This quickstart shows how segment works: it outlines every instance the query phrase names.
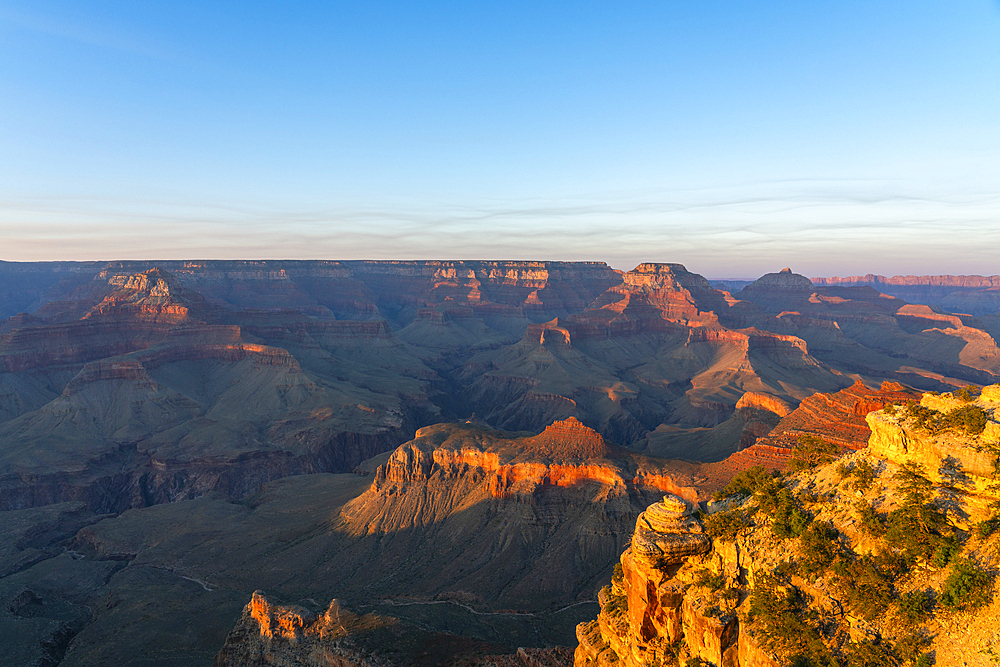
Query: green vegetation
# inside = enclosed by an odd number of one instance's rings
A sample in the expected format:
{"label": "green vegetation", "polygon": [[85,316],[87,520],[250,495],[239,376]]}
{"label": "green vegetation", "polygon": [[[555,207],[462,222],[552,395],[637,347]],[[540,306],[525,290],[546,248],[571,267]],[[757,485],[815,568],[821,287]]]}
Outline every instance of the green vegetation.
{"label": "green vegetation", "polygon": [[909,461],[894,476],[904,497],[901,506],[890,513],[887,519],[886,537],[894,547],[900,549],[910,562],[918,558],[930,561],[942,545],[950,544],[950,538],[942,533],[949,528],[946,514],[932,502],[933,492],[933,484],[926,478],[923,466]]}
{"label": "green vegetation", "polygon": [[924,620],[929,613],[932,605],[932,600],[929,594],[924,591],[912,591],[902,594],[897,602],[896,609],[900,619],[910,626],[915,626]]}
{"label": "green vegetation", "polygon": [[808,513],[798,506],[795,499],[789,490],[782,485],[776,488],[755,494],[762,511],[772,518],[772,532],[779,538],[786,539],[801,536],[813,518]]}
{"label": "green vegetation", "polygon": [[[716,495],[716,500],[738,495],[742,496],[751,495],[757,500],[759,508],[772,519],[772,530],[778,538],[788,538],[797,537],[803,533],[810,522],[812,517],[800,507],[791,493],[782,483],[760,466],[755,467],[739,472],[725,488]],[[732,536],[724,539],[732,539],[741,526],[739,515],[728,513],[736,510],[731,510],[713,521],[714,514],[709,519],[711,525],[708,529],[710,534],[727,535]]]}
{"label": "green vegetation", "polygon": [[980,434],[984,431],[989,418],[985,411],[980,407],[976,405],[967,405],[948,412],[945,416],[943,422],[945,428],[953,428],[961,431],[969,435],[976,435]]}
{"label": "green vegetation", "polygon": [[714,513],[704,518],[703,522],[706,532],[714,538],[729,541],[734,541],[740,531],[750,525],[749,516],[745,511],[739,508]]}
{"label": "green vegetation", "polygon": [[955,535],[943,537],[939,540],[931,561],[936,567],[941,568],[945,567],[952,562],[955,557],[961,550],[961,545]]}
{"label": "green vegetation", "polygon": [[976,400],[982,391],[981,387],[974,385],[970,385],[953,392],[954,397],[967,403]]}
{"label": "green vegetation", "polygon": [[831,522],[823,521],[817,521],[810,524],[799,538],[801,556],[799,562],[799,572],[806,576],[817,576],[828,568],[839,554],[841,550],[838,540],[839,534]]}
{"label": "green vegetation", "polygon": [[863,500],[859,500],[853,507],[858,512],[861,524],[862,530],[867,534],[874,537],[881,537],[885,535],[886,531],[885,523],[881,516],[875,511],[869,503]]}
{"label": "green vegetation", "polygon": [[868,640],[858,642],[852,642],[844,647],[844,659],[842,663],[842,667],[895,667],[897,663],[889,653],[880,645]]}
{"label": "green vegetation", "polygon": [[855,490],[866,491],[870,489],[875,480],[878,476],[877,470],[866,459],[862,459],[850,466],[844,463],[838,464],[837,471],[842,481],[849,477],[853,477],[855,481],[847,487]]}
{"label": "green vegetation", "polygon": [[611,616],[627,614],[628,609],[627,596],[621,595],[616,595],[612,593],[610,587],[604,585],[598,597],[605,601],[601,608],[603,612]]}
{"label": "green vegetation", "polygon": [[986,539],[996,532],[999,527],[1000,529],[1000,518],[995,515],[977,524],[975,528],[976,534],[980,539]]}
{"label": "green vegetation", "polygon": [[873,620],[883,613],[893,602],[895,595],[894,582],[905,573],[905,564],[894,554],[886,549],[874,554],[867,554],[851,559],[849,552],[847,558],[841,558],[834,562],[832,568],[837,577],[837,584],[847,605],[867,619]]}
{"label": "green vegetation", "polygon": [[[989,537],[1000,528],[1000,501],[994,500],[988,506],[990,513],[988,518],[976,525],[976,535],[982,539],[985,539]],[[996,495],[1000,493],[1000,486],[995,481],[990,487],[990,491]],[[994,479],[999,474],[994,471]],[[997,461],[993,465],[997,467]]]}
{"label": "green vegetation", "polygon": [[695,585],[706,588],[712,591],[717,591],[723,588],[725,584],[725,577],[720,574],[714,574],[708,570],[703,569],[698,572],[695,581]]}
{"label": "green vegetation", "polygon": [[[803,534],[812,520],[811,514],[802,507],[796,498],[780,479],[770,474],[761,465],[739,472],[723,490],[715,495],[716,500],[738,495],[743,496],[752,495],[757,502],[759,509],[772,519],[772,531],[778,538],[785,539],[796,538]],[[748,525],[748,513],[737,510],[730,510],[709,516],[706,520],[706,530],[714,537],[733,540],[740,529]],[[810,500],[809,494],[803,493],[803,499]],[[819,500],[814,494],[812,500]]]}
{"label": "green vegetation", "polygon": [[797,589],[780,585],[777,579],[771,576],[762,576],[750,594],[748,619],[757,631],[757,635],[767,649],[786,656],[793,665],[813,665],[817,667],[836,667],[838,663],[827,646],[823,637],[815,627],[818,619],[815,612],[810,609]]}
{"label": "green vegetation", "polygon": [[870,488],[877,477],[877,471],[867,460],[861,459],[851,468],[850,475],[854,478],[853,487],[855,490],[866,491]]}
{"label": "green vegetation", "polygon": [[963,559],[953,564],[948,576],[943,585],[938,597],[939,601],[944,607],[955,610],[970,610],[978,608],[988,603],[992,597],[992,576],[969,559]]}
{"label": "green vegetation", "polygon": [[808,435],[803,435],[799,437],[789,464],[790,469],[794,472],[813,470],[818,467],[832,462],[840,452],[837,446],[816,436]]}
{"label": "green vegetation", "polygon": [[908,413],[915,421],[916,427],[930,433],[937,433],[945,430],[954,429],[969,435],[977,435],[983,432],[989,420],[987,413],[980,407],[974,404],[966,405],[944,413],[924,407],[910,400],[907,406]]}
{"label": "green vegetation", "polygon": [[765,470],[762,466],[758,465],[748,469],[739,471],[724,489],[714,494],[713,499],[718,500],[738,495],[745,496],[752,496],[760,489],[770,488],[778,484],[775,480],[775,475]]}
{"label": "green vegetation", "polygon": [[920,665],[921,658],[925,658],[929,661],[929,657],[924,655],[923,651],[929,643],[929,638],[917,631],[913,631],[897,640],[893,648],[894,653],[900,662]]}

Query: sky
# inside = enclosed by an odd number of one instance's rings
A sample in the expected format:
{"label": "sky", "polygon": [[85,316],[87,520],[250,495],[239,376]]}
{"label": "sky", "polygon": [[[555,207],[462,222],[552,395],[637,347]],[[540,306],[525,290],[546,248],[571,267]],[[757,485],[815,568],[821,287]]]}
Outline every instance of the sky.
{"label": "sky", "polygon": [[751,278],[788,266],[808,276],[879,274],[1000,274],[1000,4],[999,0],[810,2],[673,0],[645,2],[438,2],[104,1],[0,0],[0,259],[7,261],[225,258],[598,260],[626,270],[643,261],[679,262],[709,278]]}

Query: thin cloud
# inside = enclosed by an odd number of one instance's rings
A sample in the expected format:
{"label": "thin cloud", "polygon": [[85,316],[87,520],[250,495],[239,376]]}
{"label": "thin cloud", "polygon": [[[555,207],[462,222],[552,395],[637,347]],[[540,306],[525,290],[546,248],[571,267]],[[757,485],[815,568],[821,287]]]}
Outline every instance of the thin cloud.
{"label": "thin cloud", "polygon": [[5,24],[9,27],[64,40],[87,46],[144,56],[156,59],[173,61],[177,59],[177,52],[167,44],[151,35],[121,26],[100,25],[92,21],[86,22],[80,20],[72,22],[57,18],[7,7],[0,7],[0,24]]}
{"label": "thin cloud", "polygon": [[736,187],[722,189],[609,194],[604,198],[480,202],[477,206],[423,204],[299,209],[206,202],[194,204],[135,199],[9,199],[0,203],[0,233],[8,260],[139,258],[157,259],[204,258],[452,259],[499,258],[590,259],[628,269],[642,261],[678,261],[703,274],[753,277],[780,264],[795,262],[810,275],[857,273],[972,273],[997,272],[991,249],[1000,242],[1000,198],[990,193],[917,195],[889,183],[798,181]]}

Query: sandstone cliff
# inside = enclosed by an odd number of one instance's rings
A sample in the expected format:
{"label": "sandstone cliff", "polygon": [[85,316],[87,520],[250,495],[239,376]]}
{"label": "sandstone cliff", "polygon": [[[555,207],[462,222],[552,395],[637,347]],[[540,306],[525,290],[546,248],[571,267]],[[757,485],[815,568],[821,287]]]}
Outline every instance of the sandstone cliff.
{"label": "sandstone cliff", "polygon": [[[985,388],[981,394],[925,395],[920,404],[893,405],[866,415],[872,430],[868,447],[815,470],[776,481],[762,471],[740,475],[700,519],[691,503],[668,497],[642,514],[609,587],[602,589],[598,619],[577,626],[576,666],[709,664],[740,667],[798,664],[861,665],[882,664],[991,665],[995,649],[995,625],[1000,615],[1000,601],[994,601],[992,591],[1000,550],[994,501],[999,428],[992,413],[1000,403],[1000,384]],[[957,419],[973,412],[985,417],[985,423]]]}

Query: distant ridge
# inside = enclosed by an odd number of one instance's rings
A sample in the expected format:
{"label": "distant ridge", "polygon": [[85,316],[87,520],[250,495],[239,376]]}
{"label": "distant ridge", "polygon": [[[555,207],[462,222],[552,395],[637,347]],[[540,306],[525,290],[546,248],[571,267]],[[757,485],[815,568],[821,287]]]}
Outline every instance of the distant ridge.
{"label": "distant ridge", "polygon": [[924,275],[920,276],[912,275],[887,277],[882,275],[872,274],[860,276],[839,277],[835,276],[826,278],[816,277],[811,279],[815,285],[873,285],[920,286],[981,288],[1000,288],[1000,275],[985,276],[977,275]]}
{"label": "distant ridge", "polygon": [[1000,275],[985,276],[977,275],[912,275],[887,277],[882,275],[869,274],[862,276],[812,278],[813,283],[818,286],[841,287],[851,287],[870,286],[885,294],[899,298],[908,302],[933,306],[955,313],[965,313],[978,316],[993,315],[1000,312]]}

